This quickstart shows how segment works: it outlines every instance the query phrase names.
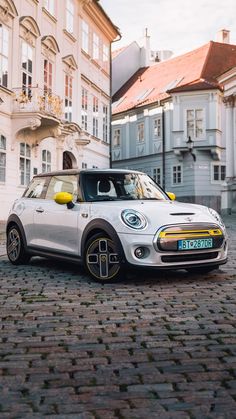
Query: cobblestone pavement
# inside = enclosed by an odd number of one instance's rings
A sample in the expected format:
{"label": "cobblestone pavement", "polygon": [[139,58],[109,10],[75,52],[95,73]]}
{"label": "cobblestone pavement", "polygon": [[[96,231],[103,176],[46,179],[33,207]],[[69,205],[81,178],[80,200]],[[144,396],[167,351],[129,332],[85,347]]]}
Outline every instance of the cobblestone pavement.
{"label": "cobblestone pavement", "polygon": [[236,418],[236,254],[236,220],[231,216],[226,221],[231,239],[231,247],[228,264],[211,274],[203,276],[191,276],[184,272],[145,275],[136,272],[125,282],[103,286],[91,281],[80,267],[34,258],[28,266],[12,267],[4,256],[0,258],[0,319],[0,418],[20,418],[111,419],[137,418],[141,419],[170,418]]}

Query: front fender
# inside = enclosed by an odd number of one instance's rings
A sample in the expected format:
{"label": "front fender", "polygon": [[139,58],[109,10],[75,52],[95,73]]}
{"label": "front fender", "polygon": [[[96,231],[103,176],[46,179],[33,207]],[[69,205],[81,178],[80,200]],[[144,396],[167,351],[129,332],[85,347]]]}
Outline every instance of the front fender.
{"label": "front fender", "polygon": [[102,219],[94,219],[88,224],[84,230],[81,240],[81,251],[80,253],[83,259],[86,246],[86,244],[87,240],[95,234],[102,232],[106,233],[116,244],[122,255],[122,258],[125,259],[123,248],[120,240],[116,231],[112,225],[108,222]]}
{"label": "front fender", "polygon": [[11,225],[13,224],[17,225],[20,231],[23,241],[25,249],[27,248],[27,243],[25,233],[21,220],[19,218],[16,214],[11,214],[8,219],[7,222],[6,229],[6,233],[8,233],[8,231]]}

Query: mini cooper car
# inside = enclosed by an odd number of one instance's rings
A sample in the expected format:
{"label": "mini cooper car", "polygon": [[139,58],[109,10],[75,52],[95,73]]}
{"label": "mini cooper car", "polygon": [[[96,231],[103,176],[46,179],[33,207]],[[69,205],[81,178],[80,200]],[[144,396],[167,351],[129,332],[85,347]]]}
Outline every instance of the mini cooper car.
{"label": "mini cooper car", "polygon": [[14,202],[7,223],[7,252],[9,260],[14,264],[26,263],[34,255],[59,258],[66,261],[82,262],[92,278],[102,282],[114,280],[121,275],[127,264],[136,267],[150,267],[162,269],[187,269],[188,271],[205,272],[215,269],[227,261],[227,235],[225,227],[218,213],[213,209],[200,205],[181,203],[173,200],[175,194],[167,193],[146,174],[136,171],[108,169],[104,170],[93,169],[89,170],[67,170],[41,174],[34,177],[21,198]]}

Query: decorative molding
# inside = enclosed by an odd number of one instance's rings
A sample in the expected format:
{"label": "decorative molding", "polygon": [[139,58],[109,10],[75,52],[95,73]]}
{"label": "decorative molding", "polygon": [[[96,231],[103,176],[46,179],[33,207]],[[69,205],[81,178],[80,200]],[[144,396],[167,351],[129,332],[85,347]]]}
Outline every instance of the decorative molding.
{"label": "decorative molding", "polygon": [[42,46],[49,51],[56,55],[56,54],[60,52],[60,50],[57,42],[53,35],[47,35],[45,36],[43,36],[41,40]]}
{"label": "decorative molding", "polygon": [[71,53],[70,55],[68,55],[64,57],[62,57],[62,61],[71,69],[75,71],[77,68],[78,70],[78,66],[74,57]]}
{"label": "decorative molding", "polygon": [[19,15],[18,14],[18,13],[14,3],[12,0],[0,0],[0,19],[5,23],[7,23],[9,21],[9,17],[14,18]]}
{"label": "decorative molding", "polygon": [[53,22],[54,23],[58,22],[57,21],[56,17],[49,12],[45,7],[42,7],[43,14],[44,12]]}
{"label": "decorative molding", "polygon": [[77,40],[73,34],[67,31],[67,29],[63,29],[64,34],[73,42],[76,42]]}
{"label": "decorative molding", "polygon": [[25,29],[26,33],[30,33],[32,35],[36,38],[40,36],[40,30],[36,21],[30,16],[22,16],[19,21],[21,26]]}

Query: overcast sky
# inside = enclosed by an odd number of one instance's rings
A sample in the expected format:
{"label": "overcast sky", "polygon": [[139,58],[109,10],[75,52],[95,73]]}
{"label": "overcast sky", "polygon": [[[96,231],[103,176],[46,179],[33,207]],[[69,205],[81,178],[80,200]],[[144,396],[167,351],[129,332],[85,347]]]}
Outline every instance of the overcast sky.
{"label": "overcast sky", "polygon": [[183,53],[200,46],[206,43],[210,40],[216,40],[216,34],[219,29],[227,29],[231,31],[230,37],[231,43],[236,44],[236,0],[129,0],[100,0],[100,3],[115,25],[119,27],[122,34],[122,40],[114,44],[113,49],[119,48],[135,40],[138,40],[143,36],[145,28],[148,28],[151,44],[151,49],[156,50],[168,49],[173,51],[175,55]]}

